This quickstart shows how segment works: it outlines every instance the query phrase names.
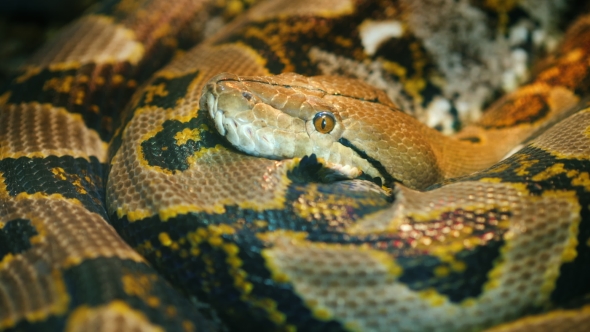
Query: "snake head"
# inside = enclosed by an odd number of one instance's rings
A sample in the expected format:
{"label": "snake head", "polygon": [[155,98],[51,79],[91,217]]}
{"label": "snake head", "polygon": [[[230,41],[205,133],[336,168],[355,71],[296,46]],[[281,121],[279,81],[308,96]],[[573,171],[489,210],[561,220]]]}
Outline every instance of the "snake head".
{"label": "snake head", "polygon": [[274,159],[281,159],[306,156],[328,149],[340,138],[344,129],[341,117],[331,104],[321,98],[324,93],[310,88],[303,77],[295,74],[287,74],[271,77],[240,77],[230,74],[220,74],[210,80],[205,87],[201,100],[201,109],[207,109],[219,133],[238,149],[249,154]]}
{"label": "snake head", "polygon": [[[351,170],[349,174],[358,174],[359,170],[373,178],[380,178],[386,185],[398,181],[413,187],[422,187],[439,175],[427,169],[436,166],[433,153],[420,135],[420,128],[415,128],[417,121],[399,111],[381,91],[356,80],[328,76],[308,77],[290,73],[273,76],[247,77],[224,73],[214,77],[205,85],[200,102],[201,110],[207,110],[217,129],[234,147],[248,154],[273,159],[286,159],[314,155],[325,160],[330,167],[339,170]],[[406,134],[415,131],[418,135]]]}

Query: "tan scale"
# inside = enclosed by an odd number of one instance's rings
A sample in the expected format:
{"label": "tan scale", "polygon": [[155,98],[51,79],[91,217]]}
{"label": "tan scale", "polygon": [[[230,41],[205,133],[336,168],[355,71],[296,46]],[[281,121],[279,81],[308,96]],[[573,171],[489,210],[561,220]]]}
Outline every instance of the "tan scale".
{"label": "tan scale", "polygon": [[[51,155],[80,157],[88,159],[92,156],[103,162],[106,161],[106,144],[101,141],[96,131],[87,128],[80,114],[69,113],[63,108],[52,107],[50,104],[24,103],[17,105],[8,105],[0,113],[0,158],[34,157],[45,157]],[[66,132],[65,128],[70,128]]]}
{"label": "tan scale", "polygon": [[6,256],[0,264],[0,328],[10,326],[24,318],[33,321],[42,321],[50,315],[64,314],[68,308],[69,298],[62,277],[62,269],[80,264],[85,260],[100,257],[114,257],[141,262],[145,261],[119,237],[114,229],[100,216],[88,211],[80,205],[74,204],[63,199],[47,199],[31,198],[12,200],[0,199],[3,207],[0,211],[0,222],[5,223],[17,219],[30,220],[38,234],[29,239],[33,248],[17,256]]}
{"label": "tan scale", "polygon": [[115,300],[108,304],[93,307],[83,306],[76,309],[70,316],[65,329],[66,332],[95,332],[103,331],[124,332],[128,331],[133,332],[164,332],[163,328],[150,322],[144,313],[131,307],[131,306],[123,301]]}

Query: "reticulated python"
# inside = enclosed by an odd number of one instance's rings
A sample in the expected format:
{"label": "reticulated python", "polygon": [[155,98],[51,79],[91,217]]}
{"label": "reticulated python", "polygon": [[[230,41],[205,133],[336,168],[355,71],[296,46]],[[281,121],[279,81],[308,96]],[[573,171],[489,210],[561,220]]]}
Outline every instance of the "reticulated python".
{"label": "reticulated python", "polygon": [[[590,269],[590,112],[582,107],[589,88],[590,18],[583,16],[574,21],[558,47],[537,66],[528,83],[492,104],[480,119],[450,138],[423,126],[399,110],[400,105],[429,124],[447,132],[499,93],[525,81],[533,50],[551,46],[557,23],[546,13],[562,11],[560,2],[483,3],[408,1],[269,1],[261,3],[196,47],[184,52],[253,2],[147,1],[108,1],[75,23],[44,49],[0,91],[0,329],[31,330],[233,330],[479,330],[494,326],[498,330],[586,330],[590,325],[588,300]],[[372,84],[342,78],[265,75],[284,73],[349,76]],[[528,138],[533,141],[507,159],[496,162]],[[238,150],[280,160],[253,157]]]}

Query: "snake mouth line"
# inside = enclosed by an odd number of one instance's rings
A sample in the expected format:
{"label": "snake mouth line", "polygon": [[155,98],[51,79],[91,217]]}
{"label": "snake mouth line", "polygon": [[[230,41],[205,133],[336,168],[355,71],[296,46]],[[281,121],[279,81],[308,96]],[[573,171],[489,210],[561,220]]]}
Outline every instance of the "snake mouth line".
{"label": "snake mouth line", "polygon": [[349,148],[359,155],[360,157],[364,159],[372,165],[379,173],[383,178],[385,183],[382,183],[387,186],[392,186],[396,182],[403,183],[397,179],[387,172],[384,166],[377,159],[373,158],[368,155],[362,150],[357,147],[344,137],[342,137],[337,141],[344,146]]}

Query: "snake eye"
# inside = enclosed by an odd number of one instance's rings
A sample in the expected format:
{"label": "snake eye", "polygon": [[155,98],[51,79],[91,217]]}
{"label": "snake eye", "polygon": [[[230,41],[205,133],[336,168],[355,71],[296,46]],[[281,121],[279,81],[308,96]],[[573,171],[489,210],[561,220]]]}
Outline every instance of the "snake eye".
{"label": "snake eye", "polygon": [[326,112],[320,112],[315,115],[313,119],[313,123],[316,130],[321,133],[326,134],[330,132],[334,129],[336,122],[336,121],[333,114]]}

